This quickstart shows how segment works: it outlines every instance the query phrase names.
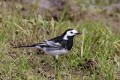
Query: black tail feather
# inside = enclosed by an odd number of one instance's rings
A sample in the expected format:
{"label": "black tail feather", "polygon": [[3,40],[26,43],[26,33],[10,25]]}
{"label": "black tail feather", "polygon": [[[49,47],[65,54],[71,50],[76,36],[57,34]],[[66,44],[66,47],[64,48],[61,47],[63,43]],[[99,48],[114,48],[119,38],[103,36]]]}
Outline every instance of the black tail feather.
{"label": "black tail feather", "polygon": [[37,45],[32,45],[28,46],[16,46],[12,48],[33,48]]}

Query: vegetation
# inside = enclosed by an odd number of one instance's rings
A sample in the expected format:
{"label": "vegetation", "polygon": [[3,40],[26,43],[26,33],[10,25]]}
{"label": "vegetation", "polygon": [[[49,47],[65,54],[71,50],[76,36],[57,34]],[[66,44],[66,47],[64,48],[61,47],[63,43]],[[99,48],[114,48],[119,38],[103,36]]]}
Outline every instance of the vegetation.
{"label": "vegetation", "polygon": [[[36,14],[31,11],[31,13],[26,16],[23,17],[22,14],[19,9],[14,11],[11,6],[9,12],[4,11],[4,9],[0,9],[0,79],[3,80],[55,80],[53,79],[62,80],[111,80],[120,79],[119,76],[116,76],[120,69],[119,55],[120,51],[120,38],[119,34],[115,33],[112,32],[112,22],[109,22],[107,26],[104,23],[104,18],[99,19],[99,22],[95,22],[94,20],[86,21],[88,20],[77,20],[73,21],[73,22],[66,18],[66,19],[62,20],[65,13],[65,9],[62,15],[62,19],[60,17],[60,20],[56,21],[52,18],[49,20],[43,19],[42,16]],[[76,36],[74,40],[74,45],[71,51],[66,55],[59,57],[59,64],[56,64],[54,60],[51,56],[44,54],[40,51],[35,49],[19,49],[13,48],[14,46],[23,45],[29,45],[34,43],[38,43],[42,41],[46,40],[59,35],[63,33],[67,28],[72,28],[77,30],[83,34]]]}

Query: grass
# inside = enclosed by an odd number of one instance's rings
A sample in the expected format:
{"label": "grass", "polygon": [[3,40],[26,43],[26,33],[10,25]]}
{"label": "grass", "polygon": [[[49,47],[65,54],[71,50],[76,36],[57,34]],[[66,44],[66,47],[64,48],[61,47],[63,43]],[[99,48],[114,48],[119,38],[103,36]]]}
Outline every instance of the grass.
{"label": "grass", "polygon": [[[0,13],[2,21],[0,23],[0,79],[7,80],[43,80],[41,79],[47,80],[54,79],[61,80],[65,79],[66,80],[79,80],[84,78],[84,80],[98,80],[96,79],[114,80],[116,79],[115,74],[116,72],[120,70],[119,66],[116,64],[120,63],[116,60],[116,56],[120,56],[118,55],[120,48],[120,39],[119,34],[113,33],[111,27],[111,23],[107,26],[103,24],[104,20],[105,19],[100,19],[102,20],[97,23],[96,22],[92,20],[88,22],[88,21],[84,20],[80,20],[76,22],[71,23],[71,21],[66,19],[63,21],[61,20],[57,22],[52,19],[50,20],[44,20],[40,15],[32,14],[32,13],[28,15],[23,18],[19,10],[13,13],[11,9],[9,14],[1,10]],[[66,55],[60,57],[58,66],[56,65],[54,60],[53,57],[46,55],[41,52],[37,52],[37,50],[35,49],[16,49],[12,48],[12,47],[20,45],[24,45],[36,43],[46,40],[61,34],[62,33],[68,28],[72,28],[77,30],[83,34],[74,38],[74,45],[71,51]],[[65,11],[62,15],[62,19],[63,18]]]}

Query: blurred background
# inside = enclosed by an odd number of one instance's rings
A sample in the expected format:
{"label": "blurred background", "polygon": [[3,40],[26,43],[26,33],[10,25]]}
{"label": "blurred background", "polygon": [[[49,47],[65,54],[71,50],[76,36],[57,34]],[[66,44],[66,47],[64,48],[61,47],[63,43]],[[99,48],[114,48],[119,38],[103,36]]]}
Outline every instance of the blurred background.
{"label": "blurred background", "polygon": [[[38,14],[47,19],[51,19],[52,17],[56,20],[57,20],[61,18],[63,19],[61,20],[65,20],[67,18],[68,20],[68,18],[73,21],[76,20],[81,20],[85,19],[89,21],[89,20],[93,19],[91,20],[99,21],[99,18],[104,17],[105,19],[105,24],[106,24],[112,20],[113,24],[112,23],[113,31],[118,32],[120,32],[120,27],[119,29],[120,23],[120,14],[119,16],[120,10],[120,0],[3,0],[0,2],[1,12],[3,12],[3,10],[6,14],[10,12],[11,6],[13,10],[20,10],[20,14],[24,15],[22,16],[24,17],[31,14],[32,13]],[[64,19],[63,18],[64,15]]]}

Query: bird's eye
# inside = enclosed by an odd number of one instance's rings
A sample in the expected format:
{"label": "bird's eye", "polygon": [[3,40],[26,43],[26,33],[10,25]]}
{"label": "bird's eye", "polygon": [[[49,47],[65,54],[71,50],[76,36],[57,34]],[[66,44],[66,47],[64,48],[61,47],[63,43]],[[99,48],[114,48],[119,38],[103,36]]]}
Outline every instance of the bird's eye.
{"label": "bird's eye", "polygon": [[73,32],[70,33],[73,34]]}

